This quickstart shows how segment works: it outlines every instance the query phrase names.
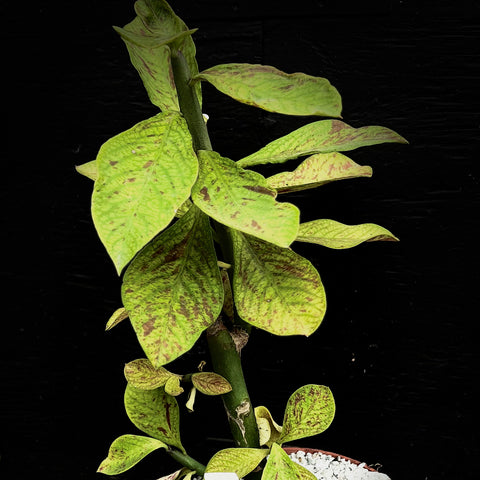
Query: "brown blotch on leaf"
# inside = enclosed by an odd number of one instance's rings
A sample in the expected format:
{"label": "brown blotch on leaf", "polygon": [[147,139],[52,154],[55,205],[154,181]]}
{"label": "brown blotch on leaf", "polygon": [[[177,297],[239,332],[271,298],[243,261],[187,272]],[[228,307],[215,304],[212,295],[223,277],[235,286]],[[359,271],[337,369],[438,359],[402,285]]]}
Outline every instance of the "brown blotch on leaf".
{"label": "brown blotch on leaf", "polygon": [[203,197],[203,199],[205,202],[209,202],[210,201],[210,197],[208,191],[208,189],[205,185],[200,191]]}
{"label": "brown blotch on leaf", "polygon": [[276,196],[275,191],[272,190],[265,187],[260,186],[256,185],[252,186],[248,185],[246,185],[242,187],[246,189],[248,189],[247,190],[262,194],[270,195],[270,196],[274,197]]}

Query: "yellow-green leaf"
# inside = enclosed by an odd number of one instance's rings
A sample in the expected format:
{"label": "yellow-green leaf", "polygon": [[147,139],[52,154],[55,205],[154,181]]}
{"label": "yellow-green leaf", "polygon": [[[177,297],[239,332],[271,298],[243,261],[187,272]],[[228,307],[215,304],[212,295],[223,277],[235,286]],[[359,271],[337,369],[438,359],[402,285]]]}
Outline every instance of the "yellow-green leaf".
{"label": "yellow-green leaf", "polygon": [[171,222],[180,206],[188,199],[198,171],[198,163],[192,147],[192,141],[186,122],[180,114],[159,114],[108,140],[101,148],[97,158],[98,170],[98,178],[95,184],[92,202],[92,216],[99,235],[114,263],[119,273],[138,251]]}
{"label": "yellow-green leaf", "polygon": [[278,444],[273,444],[271,451],[262,475],[261,480],[316,480],[316,476],[304,467],[293,461],[283,449]]}
{"label": "yellow-green leaf", "polygon": [[282,163],[288,160],[308,155],[338,151],[349,151],[360,147],[390,142],[399,143],[408,143],[405,139],[392,130],[379,126],[367,126],[359,128],[354,128],[338,120],[322,120],[305,125],[285,136],[271,142],[258,151],[236,162],[242,167],[249,167],[255,165],[269,163]]}
{"label": "yellow-green leaf", "polygon": [[288,400],[284,416],[282,431],[279,439],[279,443],[283,443],[318,434],[326,430],[330,425],[333,420],[335,413],[335,404],[331,390],[327,387],[322,385],[305,385],[294,392]]}
{"label": "yellow-green leaf", "polygon": [[317,329],[323,319],[326,308],[325,292],[318,272],[309,261],[287,248],[282,248],[230,229],[233,243],[234,261],[233,290],[235,303],[239,315],[245,321],[257,327],[277,335],[309,335]]}
{"label": "yellow-green leaf", "polygon": [[170,376],[167,380],[165,384],[165,392],[170,395],[175,396],[177,396],[184,392],[184,389],[181,387],[180,382],[180,378],[177,376]]}
{"label": "yellow-green leaf", "polygon": [[198,151],[200,169],[197,181],[192,189],[192,200],[200,209],[219,222],[223,224],[280,246],[287,247],[295,239],[298,232],[299,212],[297,207],[289,203],[280,203],[275,200],[276,192],[267,187],[265,178],[257,172],[242,169],[230,159],[221,157],[218,153],[209,151]]}
{"label": "yellow-green leaf", "polygon": [[305,160],[292,172],[282,172],[267,178],[267,183],[270,188],[274,188],[280,193],[285,193],[314,188],[333,181],[361,177],[371,177],[372,173],[371,167],[358,165],[345,155],[337,152],[331,152],[324,154],[316,154],[309,157]]}
{"label": "yellow-green leaf", "polygon": [[390,231],[376,224],[370,223],[355,225],[346,225],[336,221],[327,219],[320,219],[301,224],[298,236],[297,241],[319,244],[332,249],[344,249],[356,246],[363,242],[378,241],[398,241],[398,238],[393,235]]}
{"label": "yellow-green leaf", "polygon": [[259,429],[260,441],[260,445],[266,445],[271,447],[273,443],[278,443],[279,438],[282,431],[282,427],[275,422],[270,412],[265,406],[260,406],[255,408],[255,415]]}
{"label": "yellow-green leaf", "polygon": [[269,450],[265,449],[249,448],[228,448],[218,452],[211,458],[206,467],[206,473],[217,472],[231,472],[236,473],[239,478],[245,477],[248,473],[252,472],[267,455]]}
{"label": "yellow-green leaf", "polygon": [[288,74],[270,66],[254,64],[230,63],[215,66],[201,72],[195,79],[204,80],[215,86],[218,90],[240,102],[261,108],[268,111],[291,115],[314,115],[336,117],[340,117],[341,111],[341,98],[338,92],[327,79],[299,73]]}
{"label": "yellow-green leaf", "polygon": [[[137,0],[135,4],[136,18],[122,28],[114,27],[126,44],[132,63],[140,75],[149,96],[151,102],[163,111],[179,111],[178,98],[171,65],[171,47],[180,50],[185,57],[193,76],[199,71],[195,57],[195,46],[191,37],[194,30],[189,30],[185,24],[173,11],[165,0]],[[196,85],[196,92],[201,102],[201,94],[200,85]]]}
{"label": "yellow-green leaf", "polygon": [[150,390],[158,388],[165,385],[169,378],[177,376],[162,367],[155,368],[148,359],[137,359],[125,365],[124,369],[124,373],[127,380],[134,387],[145,390]]}
{"label": "yellow-green leaf", "polygon": [[122,287],[122,298],[139,341],[151,364],[157,368],[172,361],[190,349],[204,330],[216,320],[221,311],[223,303],[223,287],[218,266],[208,217],[194,205],[188,212],[143,249],[135,258],[126,270]]}
{"label": "yellow-green leaf", "polygon": [[107,331],[111,329],[125,319],[128,318],[128,312],[124,309],[126,308],[121,307],[116,310],[115,311],[112,315],[107,322],[105,329]]}
{"label": "yellow-green leaf", "polygon": [[126,411],[129,418],[135,426],[145,433],[171,446],[173,446],[185,453],[185,450],[181,444],[179,426],[179,409],[177,401],[173,396],[169,395],[161,388],[153,390],[144,390],[136,388],[129,384],[127,384],[124,398]]}
{"label": "yellow-green leaf", "polygon": [[208,395],[219,395],[224,394],[230,392],[232,388],[229,382],[225,378],[220,375],[213,372],[200,372],[192,375],[191,379],[194,386],[202,393]]}
{"label": "yellow-green leaf", "polygon": [[161,441],[154,438],[136,435],[123,435],[114,440],[109,450],[108,456],[101,463],[97,472],[109,475],[116,475],[124,472],[132,467],[150,453],[160,448],[168,449],[168,445]]}

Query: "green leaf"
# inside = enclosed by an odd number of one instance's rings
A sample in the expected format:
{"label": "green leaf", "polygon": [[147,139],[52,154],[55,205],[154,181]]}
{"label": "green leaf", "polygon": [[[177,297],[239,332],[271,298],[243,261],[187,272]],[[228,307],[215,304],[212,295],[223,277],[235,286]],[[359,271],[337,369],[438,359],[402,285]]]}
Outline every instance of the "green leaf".
{"label": "green leaf", "polygon": [[340,117],[341,111],[341,98],[338,92],[327,79],[299,73],[287,74],[271,66],[235,63],[218,65],[202,72],[194,78],[204,80],[215,86],[218,90],[240,102],[258,107],[268,111],[291,115],[314,115],[336,117]]}
{"label": "green leaf", "polygon": [[99,175],[95,185],[92,201],[92,215],[99,235],[114,263],[119,273],[139,250],[172,221],[178,208],[188,199],[198,171],[198,163],[192,147],[191,137],[185,121],[181,114],[160,114],[139,123],[132,128],[108,140],[101,148],[97,158]]}
{"label": "green leaf", "polygon": [[77,166],[75,168],[77,172],[95,181],[96,181],[98,177],[98,173],[97,162],[98,161],[94,160]]}
{"label": "green leaf", "polygon": [[179,423],[179,409],[177,401],[174,397],[169,395],[161,388],[153,390],[144,390],[138,389],[127,383],[124,400],[127,414],[129,418],[135,426],[145,433],[171,446],[178,447],[184,454],[185,452],[180,440]]}
{"label": "green leaf", "polygon": [[259,429],[260,441],[260,445],[266,445],[270,447],[279,440],[282,431],[282,427],[275,422],[270,412],[265,406],[260,406],[255,408],[255,415]]}
{"label": "green leaf", "polygon": [[208,217],[193,205],[190,210],[171,227],[160,235],[140,252],[126,270],[122,288],[123,303],[128,310],[131,322],[142,347],[153,366],[159,367],[172,361],[190,349],[204,330],[216,320],[221,311],[223,303],[223,288],[216,257]]}
{"label": "green leaf", "polygon": [[228,448],[218,452],[211,458],[206,467],[206,473],[215,472],[231,472],[236,473],[239,478],[245,477],[248,473],[252,472],[267,455],[269,450],[265,449],[249,448]]}
{"label": "green leaf", "polygon": [[333,181],[361,177],[371,177],[372,173],[371,167],[367,166],[360,166],[344,155],[337,152],[313,155],[304,160],[293,172],[282,172],[267,178],[267,183],[270,188],[274,188],[280,193],[285,193],[298,191],[317,187]]}
{"label": "green leaf", "polygon": [[[193,76],[198,72],[198,67],[195,57],[195,46],[190,35],[196,30],[189,30],[182,20],[175,14],[166,1],[162,0],[139,0],[134,4],[137,17],[123,28],[114,27],[126,44],[132,63],[137,70],[143,82],[152,103],[164,111],[179,111],[178,99],[170,60],[172,47],[183,52]],[[201,94],[200,85],[196,85],[196,91],[200,102]]]}
{"label": "green leaf", "polygon": [[316,476],[304,467],[294,462],[282,448],[278,444],[273,444],[271,451],[262,475],[261,480],[316,480]]}
{"label": "green leaf", "polygon": [[323,319],[326,308],[325,292],[318,272],[309,261],[289,249],[279,247],[233,230],[229,230],[232,236],[234,257],[233,293],[238,313],[243,320],[276,335],[309,335],[317,329]]}
{"label": "green leaf", "polygon": [[101,463],[97,472],[109,475],[116,475],[124,472],[134,466],[148,454],[160,448],[168,449],[168,445],[154,438],[136,435],[123,435],[114,440],[109,450],[108,456]]}
{"label": "green leaf", "polygon": [[336,221],[327,219],[321,219],[301,224],[298,236],[297,241],[319,244],[332,249],[344,249],[356,246],[363,242],[380,241],[398,241],[398,238],[393,235],[390,231],[376,224],[370,223],[355,225],[346,225]]}
{"label": "green leaf", "polygon": [[271,142],[258,151],[238,161],[237,164],[242,167],[249,167],[255,165],[269,163],[282,163],[287,160],[318,153],[327,153],[335,151],[349,151],[360,147],[390,142],[399,143],[408,143],[405,139],[390,129],[379,126],[367,126],[359,128],[354,128],[338,120],[323,120],[308,124],[296,130],[285,136]]}
{"label": "green leaf", "polygon": [[165,392],[168,394],[172,396],[177,396],[184,392],[184,390],[180,385],[180,377],[173,375],[168,378],[166,383],[165,384]]}
{"label": "green leaf", "polygon": [[335,413],[335,404],[331,390],[328,387],[320,385],[305,385],[294,392],[288,400],[284,416],[282,432],[278,443],[283,443],[318,434],[326,430],[330,425],[333,420]]}
{"label": "green leaf", "polygon": [[155,368],[148,359],[137,359],[125,365],[124,369],[124,373],[127,380],[134,387],[145,390],[152,390],[164,386],[171,377],[177,377],[176,375],[170,372],[163,367]]}
{"label": "green leaf", "polygon": [[107,331],[111,329],[125,319],[128,318],[128,312],[126,312],[125,308],[121,307],[116,310],[115,311],[112,315],[107,322],[105,329]]}
{"label": "green leaf", "polygon": [[229,382],[225,378],[218,374],[211,372],[200,372],[192,375],[191,379],[194,386],[202,393],[208,395],[219,395],[224,394],[230,392],[232,388]]}
{"label": "green leaf", "polygon": [[198,156],[200,168],[198,178],[192,190],[192,200],[197,206],[214,219],[223,224],[280,246],[288,247],[298,234],[299,210],[295,206],[289,203],[280,203],[275,201],[276,192],[267,187],[265,178],[258,173],[240,168],[236,163],[229,159],[221,157],[218,153],[209,151],[199,151]]}

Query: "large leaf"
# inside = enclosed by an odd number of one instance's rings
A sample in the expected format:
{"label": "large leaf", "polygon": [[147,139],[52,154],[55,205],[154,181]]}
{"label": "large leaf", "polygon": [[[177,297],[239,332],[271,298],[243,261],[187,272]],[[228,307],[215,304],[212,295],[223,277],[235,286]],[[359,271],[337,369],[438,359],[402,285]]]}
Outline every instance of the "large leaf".
{"label": "large leaf", "polygon": [[355,225],[346,225],[336,221],[327,219],[321,219],[301,224],[298,236],[297,241],[319,244],[332,249],[344,249],[356,246],[363,242],[378,241],[398,241],[398,238],[393,235],[390,231],[376,224],[370,223]]}
{"label": "large leaf", "polygon": [[[182,20],[175,14],[166,1],[162,0],[139,0],[134,4],[137,17],[123,28],[114,27],[126,44],[132,63],[137,70],[143,82],[152,103],[164,111],[179,110],[178,99],[170,60],[171,54],[171,48],[179,49],[185,57],[193,76],[199,71],[195,57],[195,46],[190,35],[193,31],[189,30]],[[200,85],[196,85],[196,90],[200,101]]]}
{"label": "large leaf", "polygon": [[277,335],[292,335],[296,334],[309,335],[317,329],[323,319],[326,308],[325,292],[319,274],[309,261],[287,248],[282,248],[230,229],[233,241],[234,263],[233,288],[235,302],[238,313],[242,319],[255,326]]}
{"label": "large leaf", "polygon": [[132,467],[150,453],[160,448],[168,449],[168,445],[160,440],[154,438],[136,435],[123,435],[114,440],[109,450],[108,456],[101,463],[97,472],[109,475],[116,475],[124,472]]}
{"label": "large leaf", "polygon": [[283,443],[318,434],[326,430],[330,425],[333,420],[335,413],[335,404],[331,390],[327,387],[322,385],[305,385],[294,392],[289,399],[286,406],[281,434],[279,439],[279,443]]}
{"label": "large leaf", "polygon": [[202,72],[194,78],[207,81],[213,85],[220,91],[240,102],[258,107],[268,111],[292,115],[312,115],[340,117],[341,109],[341,98],[338,92],[327,79],[299,73],[287,74],[271,66],[234,63],[218,65]]}
{"label": "large leaf", "polygon": [[158,367],[170,362],[191,348],[202,332],[216,320],[221,311],[223,302],[223,287],[217,263],[208,217],[193,205],[190,210],[171,227],[160,235],[140,252],[126,270],[122,290],[123,303],[128,312],[132,324],[142,347],[153,366]]}
{"label": "large leaf", "polygon": [[139,123],[132,128],[108,140],[101,148],[97,158],[98,178],[95,184],[92,202],[92,215],[99,235],[111,257],[119,273],[139,250],[170,223],[179,207],[188,199],[198,171],[198,163],[192,147],[191,137],[185,121],[180,114],[160,114]]}
{"label": "large leaf", "polygon": [[333,181],[361,177],[371,177],[372,173],[371,167],[367,166],[360,166],[344,155],[337,152],[332,152],[324,154],[316,154],[311,156],[306,159],[292,172],[282,172],[267,178],[267,183],[270,187],[275,189],[280,193],[285,193],[314,188]]}
{"label": "large leaf", "polygon": [[218,153],[204,150],[198,152],[198,156],[200,168],[198,179],[192,190],[192,199],[197,206],[210,216],[219,222],[228,226],[283,247],[289,246],[295,238],[298,232],[299,212],[298,208],[289,203],[280,203],[275,200],[276,192],[267,187],[265,178],[258,173],[242,169],[230,159],[221,157]]}
{"label": "large leaf", "polygon": [[137,359],[125,365],[124,370],[124,374],[128,382],[134,387],[145,390],[152,390],[164,386],[171,377],[176,377],[178,376],[170,372],[163,367],[155,368],[148,359]]}
{"label": "large leaf", "polygon": [[178,404],[175,398],[169,395],[161,388],[153,390],[146,390],[138,389],[127,383],[124,399],[126,412],[129,418],[135,426],[145,433],[171,446],[173,446],[186,453],[181,443],[179,427],[179,409]]}
{"label": "large leaf", "polygon": [[206,467],[206,473],[219,472],[229,472],[236,473],[239,478],[245,477],[248,473],[252,472],[267,455],[269,450],[265,449],[249,448],[228,448],[218,452],[211,458]]}
{"label": "large leaf", "polygon": [[316,476],[304,467],[293,461],[283,449],[278,444],[273,444],[271,451],[262,475],[261,480],[316,480]]}
{"label": "large leaf", "polygon": [[272,163],[282,163],[287,160],[317,153],[326,153],[336,151],[349,151],[360,147],[390,142],[399,143],[407,143],[405,139],[390,129],[379,126],[367,126],[359,128],[354,128],[338,120],[322,120],[305,125],[285,136],[271,142],[258,151],[238,161],[237,164],[243,167],[247,167],[259,164]]}

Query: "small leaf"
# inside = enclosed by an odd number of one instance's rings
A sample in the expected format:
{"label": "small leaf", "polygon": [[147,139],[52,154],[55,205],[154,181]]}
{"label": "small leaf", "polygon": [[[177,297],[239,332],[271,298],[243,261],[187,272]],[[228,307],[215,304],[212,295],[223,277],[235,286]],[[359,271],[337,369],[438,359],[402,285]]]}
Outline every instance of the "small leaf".
{"label": "small leaf", "polygon": [[135,435],[123,435],[114,440],[109,450],[108,456],[101,463],[97,472],[109,475],[116,475],[124,472],[132,467],[150,453],[157,449],[162,448],[168,449],[168,445],[154,438]]}
{"label": "small leaf", "polygon": [[317,187],[333,181],[362,177],[371,177],[372,173],[371,167],[367,166],[360,166],[344,155],[337,152],[332,152],[325,154],[318,154],[310,156],[305,160],[292,172],[282,172],[267,178],[267,183],[270,187],[275,189],[280,193],[285,193],[298,191]]}
{"label": "small leaf", "polygon": [[127,414],[129,418],[135,426],[145,433],[171,446],[178,447],[184,454],[185,452],[180,440],[179,423],[179,408],[176,399],[167,393],[161,388],[154,390],[144,390],[138,389],[127,383],[125,394],[125,406]]}
{"label": "small leaf", "polygon": [[289,134],[271,142],[258,151],[238,161],[237,165],[244,167],[268,163],[280,163],[303,156],[319,153],[327,153],[337,151],[349,151],[360,147],[384,143],[408,143],[405,139],[390,129],[379,126],[367,126],[359,128],[354,128],[338,120],[323,120],[308,124],[294,131]]}
{"label": "small leaf", "polygon": [[225,378],[218,374],[211,372],[200,372],[192,375],[191,379],[194,386],[202,393],[208,395],[219,395],[224,394],[230,392],[232,388],[229,382]]}
{"label": "small leaf", "polygon": [[332,249],[344,249],[353,247],[363,242],[378,241],[398,241],[398,238],[393,235],[390,231],[378,225],[371,223],[356,225],[346,225],[333,220],[321,219],[301,224],[297,241],[319,244]]}
{"label": "small leaf", "polygon": [[81,174],[95,181],[96,181],[98,177],[98,173],[97,162],[98,161],[94,160],[92,161],[91,161],[75,167],[76,171]]}
{"label": "small leaf", "polygon": [[191,412],[195,411],[194,410],[194,404],[196,396],[196,388],[194,387],[192,387],[189,393],[187,401],[185,407]]}
{"label": "small leaf", "polygon": [[95,184],[92,200],[92,216],[99,235],[119,273],[135,254],[172,221],[177,210],[190,195],[191,188],[197,176],[198,164],[192,145],[192,141],[186,122],[180,114],[159,114],[136,125],[132,128],[108,140],[101,148],[97,158],[98,166],[98,178]]}
{"label": "small leaf", "polygon": [[316,480],[316,476],[304,467],[293,461],[283,449],[278,444],[273,444],[271,451],[262,475],[261,480]]}
{"label": "small leaf", "polygon": [[258,107],[268,111],[291,115],[314,115],[340,117],[341,109],[341,98],[338,92],[327,79],[299,73],[287,74],[271,66],[235,63],[218,65],[201,72],[195,79],[205,80],[215,86],[218,90],[240,102]]}
{"label": "small leaf", "polygon": [[194,205],[187,213],[140,252],[126,270],[122,287],[123,303],[128,310],[131,322],[140,343],[152,365],[159,367],[172,361],[190,349],[204,330],[216,320],[221,311],[223,303],[223,290],[208,217]]}
{"label": "small leaf", "polygon": [[231,472],[236,473],[239,478],[245,477],[248,473],[252,472],[267,455],[269,450],[265,449],[249,448],[228,448],[218,452],[211,458],[206,467],[206,473],[217,472]]}
{"label": "small leaf", "polygon": [[260,446],[266,445],[270,447],[279,440],[282,431],[282,427],[275,422],[271,414],[267,408],[262,406],[260,406],[255,408],[255,416],[259,427],[260,439]]}
{"label": "small leaf", "polygon": [[137,359],[125,365],[124,372],[127,381],[134,387],[145,390],[152,390],[164,386],[169,378],[177,376],[171,373],[162,367],[154,368],[150,361],[146,359]]}
{"label": "small leaf", "polygon": [[233,230],[229,230],[233,240],[234,264],[233,289],[235,302],[238,313],[243,320],[276,335],[310,335],[319,327],[326,310],[325,292],[318,272],[309,261],[289,249],[279,247]]}
{"label": "small leaf", "polygon": [[186,480],[188,474],[188,478],[191,478],[190,475],[195,472],[192,471],[185,467],[169,475],[164,476],[156,480],[175,480],[180,479],[184,475]]}
{"label": "small leaf", "polygon": [[335,404],[331,390],[328,387],[320,385],[305,385],[294,392],[288,400],[284,416],[282,432],[280,436],[279,443],[283,443],[315,435],[321,433],[327,429],[333,420],[335,413]]}
{"label": "small leaf", "polygon": [[125,308],[121,307],[116,310],[115,311],[107,322],[105,329],[107,331],[111,329],[125,319],[128,318],[128,314]]}
{"label": "small leaf", "polygon": [[165,392],[168,394],[172,396],[177,396],[184,392],[184,390],[180,385],[180,378],[176,376],[170,376],[165,384]]}
{"label": "small leaf", "polygon": [[221,157],[218,153],[209,151],[199,151],[198,156],[200,168],[199,176],[192,190],[192,200],[204,212],[219,222],[223,224],[280,246],[288,247],[298,232],[299,210],[293,205],[289,203],[280,203],[275,201],[276,192],[268,188],[264,177],[258,173],[239,168],[236,163],[229,159]]}

